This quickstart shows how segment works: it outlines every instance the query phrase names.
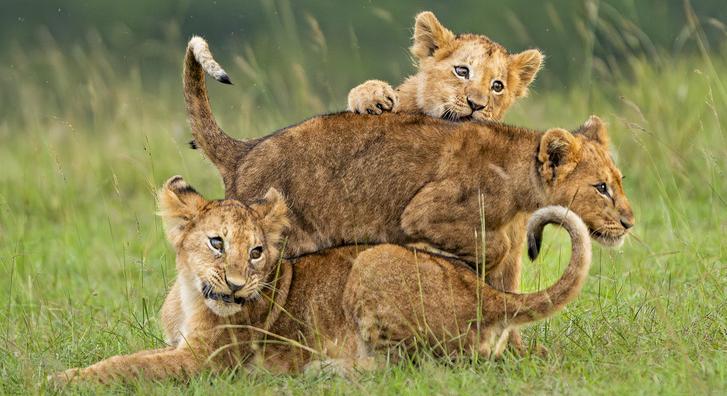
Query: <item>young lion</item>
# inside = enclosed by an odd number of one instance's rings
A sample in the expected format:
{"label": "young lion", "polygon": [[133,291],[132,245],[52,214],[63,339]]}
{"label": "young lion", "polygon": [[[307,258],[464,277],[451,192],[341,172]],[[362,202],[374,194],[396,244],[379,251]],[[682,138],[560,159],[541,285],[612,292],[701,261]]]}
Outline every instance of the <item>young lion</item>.
{"label": "young lion", "polygon": [[[415,114],[386,114],[375,116],[342,113],[315,117],[267,136],[245,141],[236,140],[223,132],[214,119],[206,93],[204,70],[224,81],[227,76],[212,58],[204,40],[196,36],[190,41],[185,62],[184,88],[189,118],[196,143],[217,167],[223,177],[227,197],[248,200],[262,196],[271,186],[279,190],[290,203],[291,227],[287,249],[294,256],[342,244],[362,242],[393,243],[425,243],[474,263],[479,255],[480,237],[475,238],[475,231],[485,228],[488,247],[500,249],[509,243],[501,231],[514,217],[548,205],[565,205],[581,216],[599,242],[609,245],[620,244],[634,223],[633,213],[623,190],[621,176],[608,151],[608,134],[601,120],[593,116],[578,130],[572,133],[560,128],[540,132],[493,122],[455,123]],[[498,253],[487,250],[487,271],[497,266]]]}
{"label": "young lion", "polygon": [[[485,266],[487,283],[504,291],[518,290],[520,271],[519,257],[525,218],[540,207],[551,205],[571,207],[586,223],[597,240],[607,245],[619,245],[634,223],[634,216],[623,189],[621,177],[608,152],[608,134],[600,119],[592,117],[574,133],[556,127],[543,133],[488,121],[473,123],[454,123],[421,115],[406,113],[375,116],[341,113],[316,117],[262,138],[240,141],[224,133],[212,115],[204,78],[205,70],[219,81],[229,82],[227,75],[214,60],[204,39],[195,37],[190,40],[185,58],[184,89],[188,115],[196,143],[219,170],[224,181],[227,197],[245,200],[260,196],[272,185],[289,200],[291,211],[288,251],[295,256],[342,244],[361,242],[410,244],[420,243],[454,254],[475,266],[482,262],[482,239],[486,241]],[[514,333],[516,347],[520,347],[518,335]]]}
{"label": "young lion", "polygon": [[359,113],[380,114],[387,111],[424,113],[434,117],[455,121],[476,120],[500,120],[508,108],[518,99],[526,95],[530,85],[542,65],[543,56],[538,50],[532,49],[516,54],[509,54],[505,48],[482,35],[466,34],[456,35],[441,25],[432,12],[422,12],[416,16],[411,54],[416,58],[418,69],[416,74],[407,78],[395,91],[388,83],[377,80],[369,80],[351,90],[348,96],[348,110]]}
{"label": "young lion", "polygon": [[[348,97],[348,109],[357,113],[380,114],[385,111],[421,113],[454,121],[485,120],[501,120],[506,111],[516,100],[527,95],[528,89],[542,65],[543,55],[535,48],[511,56],[505,48],[484,36],[470,34],[456,35],[442,26],[432,12],[422,12],[416,16],[411,52],[417,61],[417,74],[409,77],[394,91],[389,84],[376,80],[367,81],[351,90]],[[506,244],[495,249],[493,245],[488,245],[500,270],[496,287],[508,291],[519,291],[522,246],[524,245],[526,214],[520,214],[501,230]],[[512,343],[520,351],[524,350],[519,334],[513,331]]]}
{"label": "young lion", "polygon": [[501,292],[481,282],[477,274],[455,260],[438,257],[392,245],[382,245],[371,248],[342,247],[290,260],[280,260],[281,233],[288,224],[285,203],[275,189],[269,190],[265,199],[248,206],[234,200],[207,201],[178,176],[170,179],[160,193],[159,202],[168,238],[176,250],[178,277],[163,306],[162,319],[169,347],[112,357],[85,368],[70,369],[50,377],[59,384],[78,379],[106,382],[136,378],[160,379],[168,377],[186,378],[204,369],[223,370],[257,362],[274,371],[297,372],[307,368],[331,367],[345,374],[354,369],[376,368],[375,353],[393,346],[412,347],[418,342],[429,345],[436,352],[449,355],[474,352],[493,357],[501,353],[505,336],[512,329],[552,315],[577,296],[587,276],[591,260],[591,250],[587,227],[575,214],[563,207],[548,207],[535,213],[528,228],[531,258],[537,257],[544,226],[549,223],[562,224],[570,234],[573,245],[570,262],[559,282],[542,291],[524,295]]}

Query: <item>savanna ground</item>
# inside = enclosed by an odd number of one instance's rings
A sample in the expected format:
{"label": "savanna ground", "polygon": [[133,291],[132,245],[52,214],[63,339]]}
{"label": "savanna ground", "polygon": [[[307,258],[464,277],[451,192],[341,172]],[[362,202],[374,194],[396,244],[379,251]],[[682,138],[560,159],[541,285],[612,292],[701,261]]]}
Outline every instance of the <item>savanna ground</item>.
{"label": "savanna ground", "polygon": [[[628,73],[612,73],[610,78],[594,78],[562,90],[535,90],[530,98],[515,106],[506,121],[536,128],[577,126],[593,113],[609,121],[614,153],[639,223],[621,250],[608,250],[595,246],[593,267],[581,297],[557,316],[524,330],[525,339],[548,346],[548,357],[509,355],[497,362],[442,362],[422,352],[418,364],[404,363],[349,381],[334,377],[282,376],[241,370],[221,376],[201,375],[186,383],[167,381],[103,387],[87,384],[67,389],[88,393],[128,391],[149,394],[181,393],[200,394],[356,393],[367,394],[478,394],[496,392],[567,394],[725,394],[727,386],[727,50],[703,46],[691,55],[677,57],[662,53],[628,59]],[[222,185],[212,165],[186,146],[191,135],[185,121],[180,79],[185,37],[149,44],[148,51],[165,52],[169,61],[156,66],[152,76],[141,73],[143,60],[123,59],[95,36],[63,53],[49,35],[42,35],[36,49],[16,49],[0,66],[1,101],[0,140],[0,393],[41,393],[49,391],[45,375],[68,367],[88,365],[109,356],[163,345],[157,314],[174,274],[174,254],[164,239],[159,218],[155,214],[155,191],[170,175],[181,174],[208,197],[222,197]],[[228,132],[240,137],[261,135],[319,112],[344,109],[347,86],[328,83],[317,91],[316,65],[292,53],[273,70],[257,62],[251,49],[235,52],[217,48],[216,54],[237,85],[210,87],[217,117]],[[563,235],[549,229],[543,259],[524,265],[524,290],[535,290],[556,280],[567,262],[569,245]],[[330,60],[323,41],[320,61]],[[361,73],[356,79],[375,77]]]}

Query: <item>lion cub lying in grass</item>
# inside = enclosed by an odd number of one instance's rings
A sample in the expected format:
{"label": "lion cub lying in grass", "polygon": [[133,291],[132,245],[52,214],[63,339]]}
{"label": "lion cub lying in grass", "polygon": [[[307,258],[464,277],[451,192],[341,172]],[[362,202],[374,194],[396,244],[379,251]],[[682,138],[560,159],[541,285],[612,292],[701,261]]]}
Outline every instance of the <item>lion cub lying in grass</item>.
{"label": "lion cub lying in grass", "polygon": [[106,382],[139,378],[189,377],[204,369],[221,370],[257,363],[275,372],[292,372],[329,367],[345,375],[355,369],[372,369],[376,367],[375,353],[394,347],[405,353],[419,343],[429,345],[436,353],[447,355],[478,353],[487,356],[499,356],[509,330],[554,314],[577,296],[587,276],[591,260],[591,247],[587,228],[577,215],[561,207],[547,207],[536,212],[528,227],[530,257],[537,257],[544,226],[549,223],[563,223],[573,242],[570,262],[559,282],[542,291],[523,295],[501,292],[483,283],[473,271],[456,261],[409,250],[396,245],[381,245],[373,247],[340,247],[290,260],[280,259],[281,236],[288,224],[286,203],[276,190],[270,189],[263,199],[248,206],[234,200],[207,201],[179,176],[170,179],[160,192],[159,201],[167,236],[176,250],[178,277],[163,306],[162,320],[169,347],[112,357],[85,368],[70,369],[50,377],[57,385],[78,379]]}
{"label": "lion cub lying in grass", "polygon": [[359,113],[380,114],[387,111],[423,113],[434,117],[455,121],[478,120],[501,120],[507,109],[518,99],[525,96],[531,83],[542,66],[543,55],[535,48],[512,55],[502,46],[483,35],[469,34],[456,35],[440,24],[432,12],[422,12],[416,16],[411,54],[416,58],[418,69],[416,74],[407,78],[395,91],[388,83],[377,80],[369,80],[351,90],[348,96],[348,110]]}

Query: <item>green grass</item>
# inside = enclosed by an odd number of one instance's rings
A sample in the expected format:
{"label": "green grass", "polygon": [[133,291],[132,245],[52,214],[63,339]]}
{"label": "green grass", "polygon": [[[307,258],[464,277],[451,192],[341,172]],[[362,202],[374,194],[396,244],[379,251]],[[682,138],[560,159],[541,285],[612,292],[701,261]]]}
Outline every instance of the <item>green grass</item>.
{"label": "green grass", "polygon": [[[359,393],[364,394],[478,394],[494,392],[565,394],[724,394],[727,390],[727,139],[727,86],[718,77],[727,75],[727,52],[705,52],[688,59],[630,60],[630,76],[579,83],[556,92],[537,91],[511,111],[507,121],[536,128],[575,127],[593,113],[609,121],[613,148],[638,220],[634,235],[619,252],[595,247],[594,264],[582,296],[559,315],[525,330],[526,339],[544,344],[552,351],[547,358],[508,356],[497,362],[448,364],[425,357],[420,365],[401,364],[350,382],[339,378],[279,376],[258,372],[193,378],[188,384],[139,382],[126,386],[105,387],[82,385],[72,390],[88,393],[135,391],[146,394],[184,393],[199,394]],[[35,49],[14,52],[0,67],[0,270],[0,393],[41,393],[47,390],[45,375],[73,366],[87,365],[109,356],[162,345],[158,312],[174,273],[174,255],[164,239],[154,203],[154,192],[167,177],[180,173],[208,197],[222,197],[222,185],[214,168],[186,145],[191,136],[185,121],[180,78],[183,43],[172,43],[168,63],[151,75],[141,72],[141,64],[125,60],[100,45],[81,45],[64,54],[51,41]],[[322,87],[305,79],[316,65],[282,58],[274,72],[218,51],[218,56],[237,84],[231,87],[212,85],[211,97],[222,126],[238,137],[260,135],[321,111],[343,109],[348,85],[331,83]],[[524,289],[532,291],[555,280],[567,262],[568,242],[548,230],[546,259],[524,264]]]}

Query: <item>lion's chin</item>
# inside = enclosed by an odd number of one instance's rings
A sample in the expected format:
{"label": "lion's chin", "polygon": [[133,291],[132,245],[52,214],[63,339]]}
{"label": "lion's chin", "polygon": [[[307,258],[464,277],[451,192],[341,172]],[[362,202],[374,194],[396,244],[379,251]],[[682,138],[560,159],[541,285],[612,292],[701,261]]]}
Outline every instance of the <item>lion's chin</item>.
{"label": "lion's chin", "polygon": [[246,297],[220,292],[216,292],[214,288],[208,283],[198,280],[198,284],[199,290],[208,308],[213,311],[216,315],[224,317],[229,316],[241,311],[243,307],[247,302],[256,298],[257,294],[250,295],[244,296]]}
{"label": "lion's chin", "polygon": [[592,238],[602,245],[611,248],[620,248],[623,244],[627,233],[622,234],[618,236],[609,235],[595,231],[591,230],[591,234]]}
{"label": "lion's chin", "polygon": [[209,309],[213,311],[217,315],[221,317],[225,317],[233,315],[241,311],[243,306],[241,304],[229,303],[224,302],[220,300],[205,299],[205,303]]}

